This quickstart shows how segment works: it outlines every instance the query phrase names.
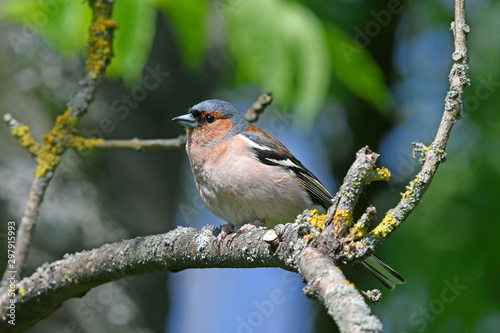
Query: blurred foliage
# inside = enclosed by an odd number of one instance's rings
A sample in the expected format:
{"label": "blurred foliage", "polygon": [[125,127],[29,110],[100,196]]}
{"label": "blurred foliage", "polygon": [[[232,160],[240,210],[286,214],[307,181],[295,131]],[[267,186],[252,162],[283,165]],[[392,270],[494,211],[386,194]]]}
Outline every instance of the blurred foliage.
{"label": "blurred foliage", "polygon": [[192,67],[200,64],[207,43],[206,39],[208,38],[207,29],[208,24],[207,20],[209,12],[209,2],[205,0],[177,1],[170,0],[157,0],[156,2],[159,8],[171,22],[178,37],[185,62]]}
{"label": "blurred foliage", "polygon": [[254,0],[256,1],[242,1],[237,9],[227,10],[224,15],[228,18],[227,24],[228,44],[236,63],[236,75],[239,82],[254,82],[261,87],[266,87],[273,91],[276,101],[281,105],[290,105],[295,101],[299,123],[311,124],[326,96],[330,77],[329,72],[328,52],[324,32],[320,22],[312,12],[297,2],[282,1]]}
{"label": "blurred foliage", "polygon": [[89,7],[77,1],[71,1],[62,6],[56,2],[49,3],[33,0],[5,1],[1,6],[0,19],[13,21],[23,25],[23,28],[27,31],[27,35],[19,36],[13,36],[9,39],[13,45],[23,44],[27,42],[27,36],[32,36],[38,33],[39,34],[61,52],[66,55],[70,55],[82,52],[86,43],[88,36],[88,24],[91,18],[91,12]]}
{"label": "blurred foliage", "polygon": [[[82,53],[86,44],[88,27],[91,17],[89,6],[85,3],[77,1],[70,1],[62,5],[55,1],[49,2],[33,0],[13,0],[2,4],[2,19],[9,19],[20,23],[28,29],[38,32],[51,44],[66,56]],[[151,0],[120,0],[114,8],[113,17],[116,21],[121,23],[115,34],[114,49],[116,55],[106,73],[112,77],[122,77],[127,83],[132,84],[140,81],[142,70],[150,51],[154,34],[156,10]]]}
{"label": "blurred foliage", "polygon": [[114,50],[116,55],[107,71],[108,75],[122,77],[126,83],[130,85],[138,83],[141,78],[142,70],[147,60],[151,48],[151,44],[154,36],[156,10],[151,0],[119,0],[113,9],[113,18],[118,22],[120,26],[116,33],[114,43]]}
{"label": "blurred foliage", "polygon": [[[171,21],[183,53],[184,62],[192,67],[200,64],[207,46],[211,41],[207,29],[209,16],[217,16],[225,25],[227,50],[235,64],[235,81],[239,84],[251,83],[263,90],[273,90],[276,104],[295,112],[302,127],[309,128],[326,99],[332,75],[336,76],[356,95],[365,100],[380,111],[386,110],[387,92],[382,72],[368,52],[358,45],[346,34],[333,24],[323,25],[316,14],[299,2],[280,0],[273,1],[261,0],[246,1],[232,0],[211,2],[206,0],[186,1],[158,0],[121,0],[116,3],[113,17],[121,26],[116,32],[114,47],[116,55],[107,71],[108,77],[121,77],[129,87],[138,83],[150,51],[155,29],[156,9],[160,10]],[[90,14],[87,6],[74,0],[62,6],[58,3],[33,0],[9,0],[2,7],[2,18],[25,24],[29,16],[35,21],[29,23],[52,45],[68,56],[81,53],[84,48]],[[34,18],[45,18],[40,23]]]}
{"label": "blurred foliage", "polygon": [[351,37],[335,26],[328,24],[326,28],[328,40],[328,45],[330,49],[332,70],[345,85],[356,95],[364,99],[381,112],[387,111],[387,106],[388,92],[381,69],[368,52],[353,41]]}

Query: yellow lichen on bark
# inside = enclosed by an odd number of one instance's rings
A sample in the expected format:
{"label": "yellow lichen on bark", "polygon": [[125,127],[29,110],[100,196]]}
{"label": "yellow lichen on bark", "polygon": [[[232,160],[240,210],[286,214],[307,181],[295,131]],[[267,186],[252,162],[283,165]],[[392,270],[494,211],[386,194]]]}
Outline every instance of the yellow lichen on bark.
{"label": "yellow lichen on bark", "polygon": [[[308,222],[320,232],[324,230],[324,225],[327,214],[323,214],[319,215],[317,210],[315,209],[314,209],[309,211],[309,216],[307,219]],[[311,232],[313,233],[308,234],[303,237],[306,241],[310,239],[314,234],[316,232]]]}
{"label": "yellow lichen on bark", "polygon": [[368,228],[368,226],[361,223],[361,222],[357,222],[350,230],[349,233],[351,238],[355,240],[359,239],[366,235]]}
{"label": "yellow lichen on bark", "polygon": [[324,225],[327,214],[323,214],[319,215],[317,210],[315,209],[314,209],[309,212],[310,217],[308,218],[308,222],[313,226],[319,231],[321,231],[324,229]]}
{"label": "yellow lichen on bark", "polygon": [[372,235],[377,238],[384,238],[388,236],[393,230],[397,228],[396,221],[394,217],[390,213],[386,213],[384,219],[380,222],[378,226],[373,229],[370,233]]}
{"label": "yellow lichen on bark", "polygon": [[386,167],[382,167],[380,168],[376,168],[374,171],[374,175],[372,179],[372,181],[382,181],[380,180],[386,181],[390,180],[391,174],[391,173]]}
{"label": "yellow lichen on bark", "polygon": [[72,282],[72,279],[70,275],[71,273],[70,269],[69,271],[68,269],[65,275],[64,274],[64,279],[68,282]]}
{"label": "yellow lichen on bark", "polygon": [[77,117],[71,115],[71,108],[68,108],[64,113],[56,118],[56,122],[51,131],[43,136],[43,144],[36,158],[37,164],[37,168],[35,172],[35,177],[43,176],[46,172],[54,169],[61,161],[62,155],[66,149],[70,146],[76,131]]}
{"label": "yellow lichen on bark", "polygon": [[72,145],[71,147],[76,150],[82,151],[95,149],[100,142],[104,141],[103,139],[99,138],[86,138],[79,136],[74,136],[73,138]]}
{"label": "yellow lichen on bark", "polygon": [[117,22],[111,19],[111,12],[112,6],[102,3],[102,1],[92,1],[91,6],[93,10],[93,21],[88,33],[90,34],[87,46],[87,51],[88,55],[86,67],[86,71],[91,74],[95,80],[99,74],[104,73],[106,67],[110,62],[113,56],[113,46],[112,48],[113,33],[114,29],[118,28]]}
{"label": "yellow lichen on bark", "polygon": [[348,210],[337,209],[333,217],[332,222],[334,226],[335,234],[338,235],[343,232],[348,228],[352,221],[352,211]]}
{"label": "yellow lichen on bark", "polygon": [[413,191],[415,185],[418,181],[423,180],[419,177],[415,177],[417,178],[413,179],[407,187],[407,191],[402,194],[402,198],[400,199],[404,199],[410,195]]}
{"label": "yellow lichen on bark", "polygon": [[11,130],[12,134],[17,138],[19,143],[22,147],[27,148],[30,153],[31,154],[35,156],[39,155],[40,148],[40,144],[36,142],[35,141],[31,134],[29,130],[29,127],[25,125],[20,125],[13,127]]}

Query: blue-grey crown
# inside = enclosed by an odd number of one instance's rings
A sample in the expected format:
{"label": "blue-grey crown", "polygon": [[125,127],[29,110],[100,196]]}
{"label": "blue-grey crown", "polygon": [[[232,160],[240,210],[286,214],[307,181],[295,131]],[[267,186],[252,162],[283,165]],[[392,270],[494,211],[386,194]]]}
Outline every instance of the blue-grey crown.
{"label": "blue-grey crown", "polygon": [[197,110],[201,112],[209,112],[217,110],[225,117],[229,119],[230,118],[243,118],[241,114],[233,105],[228,102],[215,99],[207,100],[193,106],[190,110]]}
{"label": "blue-grey crown", "polygon": [[250,124],[245,120],[243,116],[233,105],[228,102],[215,99],[211,100],[207,100],[193,106],[190,110],[191,114],[193,111],[206,112],[219,111],[224,117],[231,120],[232,126],[226,138],[240,133],[246,129]]}

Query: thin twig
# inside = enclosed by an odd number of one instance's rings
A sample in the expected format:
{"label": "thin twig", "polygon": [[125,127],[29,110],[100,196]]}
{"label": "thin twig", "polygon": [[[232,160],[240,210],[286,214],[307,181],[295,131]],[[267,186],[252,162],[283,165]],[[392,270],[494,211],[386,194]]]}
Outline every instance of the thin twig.
{"label": "thin twig", "polygon": [[[162,139],[144,140],[136,138],[128,140],[100,140],[97,144],[79,148],[81,150],[108,149],[125,149],[138,150],[161,149],[185,149],[186,135],[180,135],[179,137],[170,139]],[[246,110],[244,114],[245,119],[250,122],[256,122],[267,106],[271,104],[272,100],[272,93],[269,91],[259,96],[257,100],[253,103],[251,107]]]}
{"label": "thin twig", "polygon": [[271,104],[272,100],[272,93],[271,91],[267,91],[267,92],[259,96],[259,97],[252,105],[252,106],[245,111],[244,116],[246,120],[252,123],[257,121],[260,115],[265,109],[267,106]]}
{"label": "thin twig", "polygon": [[184,149],[186,142],[186,135],[180,135],[179,137],[171,139],[164,139],[142,140],[136,138],[129,140],[103,140],[98,143],[95,147],[95,149],[130,149],[134,150],[153,149]]}
{"label": "thin twig", "polygon": [[[36,178],[34,180],[31,187],[27,203],[23,214],[21,218],[19,227],[17,231],[15,254],[16,270],[14,270],[19,277],[26,268],[27,258],[32,240],[37,224],[40,207],[42,202],[48,185],[51,179],[53,174],[52,172],[47,172],[44,176]],[[6,270],[2,279],[5,279],[9,269]]]}
{"label": "thin twig", "polygon": [[393,231],[403,223],[420,201],[428,188],[440,164],[444,161],[446,156],[445,151],[451,130],[455,122],[461,117],[463,105],[463,91],[470,83],[468,76],[468,62],[466,38],[470,29],[465,20],[465,0],[455,0],[455,20],[451,26],[454,36],[455,49],[452,55],[453,63],[449,76],[450,87],[446,95],[444,112],[434,140],[430,146],[418,145],[424,147],[419,149],[423,162],[422,169],[410,183],[398,204],[387,212],[381,223],[364,238],[362,246],[365,251],[371,251],[391,235]]}
{"label": "thin twig", "polygon": [[11,130],[12,135],[17,138],[20,145],[28,150],[28,151],[32,156],[36,156],[39,154],[41,146],[40,143],[36,142],[32,136],[29,130],[28,126],[21,123],[16,119],[9,113],[8,113],[3,116],[4,121],[8,124]]}

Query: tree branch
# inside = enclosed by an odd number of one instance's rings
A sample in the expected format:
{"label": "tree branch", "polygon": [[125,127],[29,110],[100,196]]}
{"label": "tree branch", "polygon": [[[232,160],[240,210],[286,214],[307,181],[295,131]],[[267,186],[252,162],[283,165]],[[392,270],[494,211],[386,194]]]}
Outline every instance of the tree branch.
{"label": "tree branch", "polygon": [[[277,267],[300,272],[307,283],[304,292],[321,300],[343,332],[381,332],[381,322],[371,314],[361,295],[336,266],[348,261],[357,261],[372,253],[408,216],[420,201],[445,157],[445,149],[452,126],[461,115],[463,90],[469,84],[466,39],[469,28],[465,23],[465,11],[464,0],[456,0],[455,21],[452,27],[455,38],[455,51],[452,56],[454,63],[450,73],[450,88],[446,96],[444,113],[434,141],[429,147],[418,143],[416,150],[422,154],[422,169],[410,183],[397,206],[388,211],[380,224],[366,235],[367,225],[373,218],[369,210],[359,225],[352,226],[352,213],[362,189],[372,181],[387,179],[390,174],[386,168],[375,169],[377,155],[367,148],[360,150],[342,185],[327,216],[320,217],[306,211],[294,223],[276,226],[272,231],[260,228],[223,241],[220,250],[215,247],[214,227],[206,227],[198,232],[188,228],[179,228],[166,234],[133,239],[69,256],[62,260],[40,267],[37,272],[17,283],[11,298],[6,285],[0,287],[0,330],[7,332],[20,331],[54,311],[65,299],[80,296],[93,287],[109,281],[159,270],[177,271],[189,268],[230,267]],[[90,1],[91,6],[109,6],[108,10],[95,8],[89,48],[88,72],[81,92],[73,99],[67,112],[57,120],[53,130],[47,137],[40,149],[30,149],[30,153],[37,155],[38,168],[44,168],[34,181],[25,213],[28,222],[22,222],[22,228],[33,221],[29,236],[18,237],[27,239],[27,251],[37,218],[38,210],[53,170],[59,163],[58,159],[67,147],[78,145],[94,150],[102,141],[74,136],[75,119],[84,113],[108,62],[113,53],[107,49],[92,49],[103,45],[98,43],[93,46],[93,38],[97,39],[104,34],[103,44],[110,43],[115,23],[109,19],[103,20],[100,15],[111,15],[111,6],[108,2]],[[141,145],[141,140],[124,140],[132,143],[123,144],[116,140],[109,144],[103,144],[102,148],[146,148],[147,144]],[[170,141],[146,140],[156,148],[181,148],[181,137]],[[16,326],[7,324],[7,306],[14,296],[16,303]],[[45,147],[55,148],[53,164],[43,166],[42,159]],[[253,105],[249,117],[255,120],[264,107],[270,103],[270,99]]]}
{"label": "tree branch", "polygon": [[[13,332],[24,329],[53,312],[66,299],[80,296],[95,286],[121,278],[162,270],[178,271],[190,268],[203,268],[226,267],[239,268],[262,267],[277,267],[301,273],[308,284],[304,292],[310,296],[314,295],[320,299],[341,328],[357,327],[358,332],[374,332],[374,328],[382,326],[377,318],[373,317],[358,290],[346,280],[341,271],[334,266],[336,262],[343,263],[341,255],[349,243],[344,237],[336,237],[327,229],[321,233],[310,224],[312,218],[318,216],[306,211],[293,223],[277,226],[272,230],[261,228],[243,233],[232,240],[228,237],[224,240],[219,249],[215,246],[218,229],[208,226],[197,232],[191,228],[178,228],[166,234],[133,239],[110,245],[105,245],[97,249],[68,256],[62,260],[40,267],[35,274],[20,281],[14,291],[16,303],[16,326],[7,325],[6,306],[12,298],[7,295],[7,285],[0,289],[0,331]],[[345,181],[350,182],[354,179],[369,179],[366,175],[374,164],[373,157],[377,155],[367,148],[359,150],[355,163],[350,169]],[[307,242],[306,239],[322,239],[323,237],[331,239],[328,243]],[[338,312],[340,308],[350,312],[348,317]],[[345,184],[340,188],[349,189]],[[369,183],[364,181],[361,186]]]}
{"label": "tree branch", "polygon": [[30,154],[35,157],[40,153],[41,144],[35,141],[30,132],[29,127],[21,123],[15,119],[9,112],[3,116],[4,121],[8,124],[11,130],[12,135],[17,139],[20,146],[26,148]]}
{"label": "tree branch", "polygon": [[153,149],[184,149],[186,142],[186,135],[184,134],[176,138],[170,139],[163,139],[143,140],[135,138],[130,140],[103,140],[97,143],[95,147],[90,149],[130,149],[134,150]]}
{"label": "tree branch", "polygon": [[375,228],[358,244],[358,248],[368,252],[372,251],[393,233],[406,219],[421,200],[432,181],[440,164],[444,161],[446,156],[445,149],[454,123],[461,117],[463,105],[463,94],[465,87],[471,83],[468,77],[468,62],[466,38],[470,29],[465,20],[465,0],[455,0],[455,20],[451,26],[454,36],[455,50],[452,55],[453,63],[449,76],[450,87],[446,95],[444,112],[435,138],[429,147],[422,144],[416,144],[416,151],[422,155],[422,168],[415,178],[410,182],[397,205],[388,211],[380,224]]}
{"label": "tree branch", "polygon": [[338,326],[341,332],[381,332],[382,328],[382,324],[376,316],[372,315],[370,309],[354,285],[346,280],[341,270],[335,266],[331,259],[326,255],[311,247],[307,247],[301,254],[299,258],[298,265],[300,274],[307,282],[304,292],[307,296],[315,298],[321,301]]}
{"label": "tree branch", "polygon": [[17,283],[15,291],[16,325],[12,326],[7,323],[5,310],[11,298],[7,294],[7,287],[0,288],[0,309],[1,313],[0,332],[20,332],[56,310],[66,299],[83,296],[87,291],[96,286],[125,277],[135,276],[158,271],[167,270],[175,272],[190,268],[261,267],[278,267],[297,272],[295,255],[307,244],[298,233],[305,223],[298,223],[279,226],[281,243],[272,252],[261,238],[269,230],[262,228],[244,233],[231,240],[227,238],[221,245],[220,249],[216,249],[216,236],[219,230],[212,226],[206,226],[200,231],[190,228],[179,227],[165,234],[137,238],[70,255],[61,260],[41,266],[37,272]]}
{"label": "tree branch", "polygon": [[267,91],[267,92],[259,96],[259,97],[252,105],[252,106],[247,109],[244,114],[244,118],[248,121],[252,123],[257,121],[260,115],[264,111],[267,106],[271,104],[272,100],[272,93],[271,91]]}
{"label": "tree branch", "polygon": [[[86,112],[88,105],[93,98],[98,85],[105,73],[106,68],[113,56],[112,45],[113,33],[117,25],[111,18],[113,2],[100,0],[90,0],[89,4],[93,12],[93,16],[87,48],[88,56],[85,78],[81,82],[82,87],[68,104],[68,108],[62,115],[58,116],[54,126],[50,132],[44,136],[42,145],[34,142],[28,127],[17,122],[8,114],[4,116],[4,120],[9,123],[12,132],[18,139],[21,145],[25,147],[36,157],[37,167],[26,207],[23,213],[17,235],[15,253],[17,275],[22,276],[26,266],[26,261],[28,256],[38,219],[40,205],[43,200],[45,192],[55,170],[61,161],[63,153],[72,145],[78,119]],[[2,284],[7,282],[2,279]]]}
{"label": "tree branch", "polygon": [[[143,140],[136,138],[129,140],[107,140],[92,138],[88,139],[80,137],[73,148],[80,150],[111,149],[129,149],[133,150],[154,149],[184,149],[186,141],[186,135],[181,135],[176,138],[168,139],[163,139]],[[245,111],[244,115],[245,119],[251,123],[257,121],[260,115],[272,101],[272,93],[268,90],[267,92],[259,96],[257,100]]]}

